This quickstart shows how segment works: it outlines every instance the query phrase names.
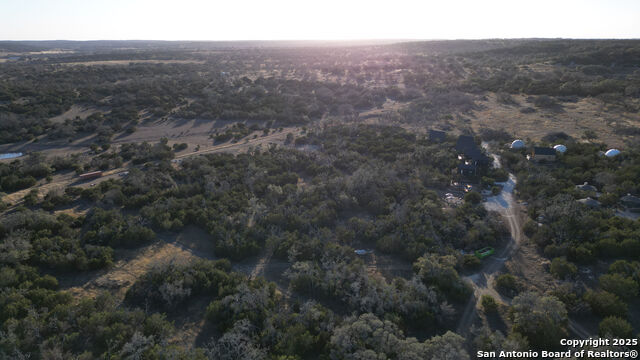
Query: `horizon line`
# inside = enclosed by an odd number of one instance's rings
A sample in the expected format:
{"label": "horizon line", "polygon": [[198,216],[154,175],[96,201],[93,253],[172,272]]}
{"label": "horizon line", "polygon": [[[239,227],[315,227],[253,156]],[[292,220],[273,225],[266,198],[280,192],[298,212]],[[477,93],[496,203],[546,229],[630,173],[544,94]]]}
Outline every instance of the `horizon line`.
{"label": "horizon line", "polygon": [[137,38],[125,39],[0,39],[0,42],[60,42],[64,41],[73,42],[89,42],[112,41],[167,42],[254,42],[258,41],[263,42],[292,42],[296,41],[309,42],[344,42],[367,41],[458,41],[472,41],[495,40],[640,40],[640,37],[587,37],[583,38],[577,37],[488,37],[486,38],[364,38],[342,39],[171,39],[141,39]]}

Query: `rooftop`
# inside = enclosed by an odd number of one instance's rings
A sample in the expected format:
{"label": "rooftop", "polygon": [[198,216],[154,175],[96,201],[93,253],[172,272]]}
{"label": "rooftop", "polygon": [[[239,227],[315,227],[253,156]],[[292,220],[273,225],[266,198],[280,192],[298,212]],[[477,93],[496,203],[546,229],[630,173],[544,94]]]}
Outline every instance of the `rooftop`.
{"label": "rooftop", "polygon": [[592,207],[600,207],[600,202],[592,198],[588,197],[587,198],[576,200],[579,202],[587,206]]}
{"label": "rooftop", "polygon": [[640,197],[635,196],[633,195],[628,194],[624,196],[620,199],[620,200],[624,202],[640,204]]}
{"label": "rooftop", "polygon": [[446,140],[446,134],[444,131],[434,130],[429,130],[428,136],[429,134],[429,139],[433,141],[442,141]]}
{"label": "rooftop", "polygon": [[552,148],[546,147],[534,147],[534,154],[537,155],[556,155],[556,150]]}
{"label": "rooftop", "polygon": [[585,191],[597,191],[597,189],[595,186],[588,184],[588,182],[583,183],[585,184],[580,185],[576,185],[576,188]]}
{"label": "rooftop", "polygon": [[465,149],[464,154],[472,159],[472,160],[477,161],[483,163],[488,163],[490,160],[483,152],[476,147],[472,147],[474,148]]}
{"label": "rooftop", "polygon": [[475,148],[477,147],[473,137],[471,136],[464,135],[460,135],[456,143],[455,147],[457,151],[462,153],[463,152],[471,148]]}

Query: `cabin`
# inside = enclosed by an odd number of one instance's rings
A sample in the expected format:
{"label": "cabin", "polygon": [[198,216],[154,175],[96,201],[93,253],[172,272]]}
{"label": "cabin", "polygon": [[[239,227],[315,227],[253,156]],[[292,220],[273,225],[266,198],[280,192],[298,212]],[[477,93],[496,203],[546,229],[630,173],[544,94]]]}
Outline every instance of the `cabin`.
{"label": "cabin", "polygon": [[457,140],[455,148],[462,163],[458,165],[459,173],[464,176],[468,176],[477,175],[479,168],[489,165],[492,159],[485,155],[481,149],[477,145],[473,137],[464,135],[461,135]]}
{"label": "cabin", "polygon": [[483,153],[480,149],[476,148],[472,148],[465,151],[464,154],[465,157],[477,166],[485,166],[490,164],[491,160],[490,158]]}
{"label": "cabin", "polygon": [[556,150],[552,148],[546,147],[534,147],[531,155],[531,159],[535,161],[549,161],[551,162],[556,160]]}
{"label": "cabin", "polygon": [[428,135],[429,140],[432,142],[442,142],[446,141],[446,134],[444,131],[434,130],[429,130]]}

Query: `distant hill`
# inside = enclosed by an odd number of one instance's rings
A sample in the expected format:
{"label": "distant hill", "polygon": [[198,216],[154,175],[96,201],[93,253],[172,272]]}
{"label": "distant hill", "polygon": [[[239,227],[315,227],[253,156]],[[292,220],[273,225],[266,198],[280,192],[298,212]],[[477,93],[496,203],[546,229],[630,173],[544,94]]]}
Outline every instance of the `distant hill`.
{"label": "distant hill", "polygon": [[323,40],[313,41],[302,40],[268,41],[257,40],[245,41],[162,41],[140,40],[114,40],[84,41],[53,40],[49,41],[0,41],[0,51],[15,52],[32,52],[56,50],[60,49],[84,52],[107,51],[122,49],[135,50],[195,50],[263,48],[321,47],[383,45],[402,42],[406,40],[369,40],[347,41],[327,41]]}

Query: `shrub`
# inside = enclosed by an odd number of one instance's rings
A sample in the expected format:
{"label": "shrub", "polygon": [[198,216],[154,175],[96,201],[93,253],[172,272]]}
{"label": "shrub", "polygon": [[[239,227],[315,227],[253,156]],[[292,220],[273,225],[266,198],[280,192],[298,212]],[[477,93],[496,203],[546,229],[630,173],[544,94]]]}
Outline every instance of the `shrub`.
{"label": "shrub", "polygon": [[598,248],[601,254],[606,257],[618,257],[622,255],[622,249],[620,245],[614,239],[610,238],[606,238],[598,241]]}
{"label": "shrub", "polygon": [[535,234],[538,228],[538,223],[532,220],[528,220],[524,225],[523,227],[523,231],[526,236],[531,237]]}
{"label": "shrub", "polygon": [[498,309],[498,304],[492,296],[484,294],[486,295],[482,295],[481,300],[481,304],[483,309],[485,313],[489,314],[490,313],[495,313]]}
{"label": "shrub", "polygon": [[640,263],[636,261],[632,262],[625,260],[618,260],[611,264],[608,270],[609,273],[618,273],[627,276],[635,277],[640,276]]}
{"label": "shrub", "polygon": [[498,182],[506,182],[509,178],[509,173],[503,168],[496,168],[491,170],[491,176]]}
{"label": "shrub", "polygon": [[555,258],[565,256],[567,252],[565,247],[563,247],[553,244],[545,246],[544,249],[544,255],[549,258]]}
{"label": "shrub", "polygon": [[558,107],[559,105],[554,99],[546,95],[542,95],[537,97],[533,100],[533,102],[536,107],[543,108],[552,109]]}
{"label": "shrub", "polygon": [[585,246],[581,246],[569,248],[569,258],[579,263],[583,264],[587,264],[592,263],[595,259],[595,257],[590,249]]}
{"label": "shrub", "polygon": [[504,92],[499,92],[496,94],[496,98],[497,102],[507,105],[519,105],[517,101],[509,94]]}
{"label": "shrub", "polygon": [[621,245],[622,251],[626,257],[635,258],[637,258],[640,254],[640,241],[636,239],[626,239],[622,241]]}
{"label": "shrub", "polygon": [[27,206],[31,206],[35,205],[38,201],[38,190],[36,189],[31,189],[24,197],[24,201]]}
{"label": "shrub", "polygon": [[174,151],[177,152],[184,150],[188,148],[188,144],[186,143],[176,143],[172,145]]}
{"label": "shrub", "polygon": [[573,263],[569,262],[563,257],[557,257],[552,260],[550,270],[552,274],[556,277],[560,279],[565,279],[568,277],[574,276],[577,272],[577,267]]}
{"label": "shrub", "polygon": [[469,254],[465,254],[463,258],[463,264],[464,268],[469,269],[478,269],[481,265],[482,264],[481,260],[476,257],[476,256]]}
{"label": "shrub", "polygon": [[495,183],[495,179],[491,178],[492,177],[483,176],[481,180],[481,184],[485,187],[487,187],[491,186]]}
{"label": "shrub", "polygon": [[513,296],[519,292],[519,286],[516,277],[510,274],[502,274],[496,278],[496,285],[499,291],[509,296]]}

